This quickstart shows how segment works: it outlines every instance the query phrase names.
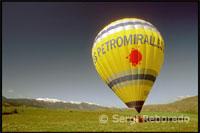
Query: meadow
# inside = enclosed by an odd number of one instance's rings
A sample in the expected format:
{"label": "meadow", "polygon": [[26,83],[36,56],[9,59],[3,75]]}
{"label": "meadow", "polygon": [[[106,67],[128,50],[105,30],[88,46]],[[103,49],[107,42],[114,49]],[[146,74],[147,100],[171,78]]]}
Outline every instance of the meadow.
{"label": "meadow", "polygon": [[[163,131],[166,132],[198,132],[198,114],[186,113],[159,112],[142,112],[141,115],[156,116],[154,115],[170,117],[174,116],[178,117],[182,116],[189,117],[189,121],[181,122],[174,121],[166,122],[153,122],[135,123],[127,121],[125,117],[133,116],[137,112],[125,110],[102,110],[92,111],[80,110],[58,109],[50,109],[31,107],[15,107],[19,113],[15,113],[7,115],[2,115],[2,131],[5,132],[12,132],[10,131],[19,132],[56,132],[54,131],[61,132],[86,131],[91,131],[89,132],[97,131],[101,132],[108,131],[112,132],[123,131],[134,131],[150,132],[148,131],[159,132]],[[14,109],[13,107],[3,108],[3,111],[10,111]],[[105,118],[105,114],[108,117],[106,118],[99,119],[102,114]]]}

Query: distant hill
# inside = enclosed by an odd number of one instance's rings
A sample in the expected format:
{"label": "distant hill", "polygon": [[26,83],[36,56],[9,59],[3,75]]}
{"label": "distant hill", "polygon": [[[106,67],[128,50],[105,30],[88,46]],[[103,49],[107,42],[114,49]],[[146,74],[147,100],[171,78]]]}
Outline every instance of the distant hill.
{"label": "distant hill", "polygon": [[3,102],[2,103],[2,107],[17,107],[21,106],[26,107],[32,107],[43,108],[43,107],[35,105],[27,104],[11,103]]}
{"label": "distant hill", "polygon": [[67,102],[59,100],[54,99],[50,99],[46,98],[47,99],[38,98],[40,99],[25,99],[27,98],[19,99],[10,99],[2,96],[2,102],[9,103],[11,105],[15,105],[17,106],[22,105],[26,105],[40,107],[55,109],[69,109],[86,110],[95,110],[105,108],[101,106],[100,105],[84,102]]}
{"label": "distant hill", "polygon": [[6,97],[2,96],[2,101],[5,101],[6,99]]}
{"label": "distant hill", "polygon": [[165,112],[163,111],[168,112],[178,112],[193,113],[198,113],[198,96],[194,96],[192,97],[185,98],[183,99],[178,101],[172,102],[174,103],[165,104],[149,105],[144,105],[142,109],[142,111],[154,111]]}
{"label": "distant hill", "polygon": [[[2,102],[3,102],[7,103],[13,106],[20,106],[25,105],[30,106],[47,108],[56,109],[68,109],[87,110],[124,110],[129,111],[127,110],[134,111],[134,109],[128,108],[121,109],[117,108],[110,108],[101,106],[96,104],[84,102],[69,102],[53,99],[47,99],[49,98],[44,99],[40,98],[36,99],[24,99],[26,98],[20,99],[10,99],[2,96]],[[161,112],[177,112],[194,113],[198,113],[198,96],[192,96],[194,97],[189,97],[172,103],[166,104],[148,105],[144,105],[142,109],[142,111]]]}

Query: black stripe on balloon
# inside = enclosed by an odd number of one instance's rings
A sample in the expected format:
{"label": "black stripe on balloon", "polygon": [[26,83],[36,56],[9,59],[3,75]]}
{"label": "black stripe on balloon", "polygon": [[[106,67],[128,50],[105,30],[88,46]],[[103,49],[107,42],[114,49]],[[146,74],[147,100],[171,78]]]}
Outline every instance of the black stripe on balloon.
{"label": "black stripe on balloon", "polygon": [[115,85],[122,82],[134,80],[143,80],[141,79],[145,80],[149,80],[153,82],[156,80],[156,77],[152,75],[146,74],[137,74],[133,75],[129,75],[115,79],[108,83],[108,86],[111,88]]}
{"label": "black stripe on balloon", "polygon": [[132,101],[130,102],[124,103],[130,108],[135,108],[139,114],[141,110],[144,103],[144,101]]}

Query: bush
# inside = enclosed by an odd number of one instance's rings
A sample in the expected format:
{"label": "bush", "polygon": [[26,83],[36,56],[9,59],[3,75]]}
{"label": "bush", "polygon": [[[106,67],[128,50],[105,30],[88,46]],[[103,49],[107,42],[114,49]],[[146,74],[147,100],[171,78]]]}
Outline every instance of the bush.
{"label": "bush", "polygon": [[17,109],[14,109],[13,113],[18,113]]}
{"label": "bush", "polygon": [[2,106],[5,107],[9,107],[12,106],[8,103],[2,102]]}

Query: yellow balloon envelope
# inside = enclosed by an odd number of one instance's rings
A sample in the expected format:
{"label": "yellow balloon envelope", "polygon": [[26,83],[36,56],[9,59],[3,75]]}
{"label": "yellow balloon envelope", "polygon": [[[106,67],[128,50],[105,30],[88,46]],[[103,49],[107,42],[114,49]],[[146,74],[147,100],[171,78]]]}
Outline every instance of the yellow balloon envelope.
{"label": "yellow balloon envelope", "polygon": [[97,71],[101,77],[112,90],[128,107],[136,109],[139,114],[145,101],[157,77],[162,65],[164,58],[164,42],[161,35],[157,29],[150,23],[146,21],[140,19],[132,18],[125,18],[111,23],[101,30],[96,37],[93,45],[92,52],[92,56],[94,65]]}

